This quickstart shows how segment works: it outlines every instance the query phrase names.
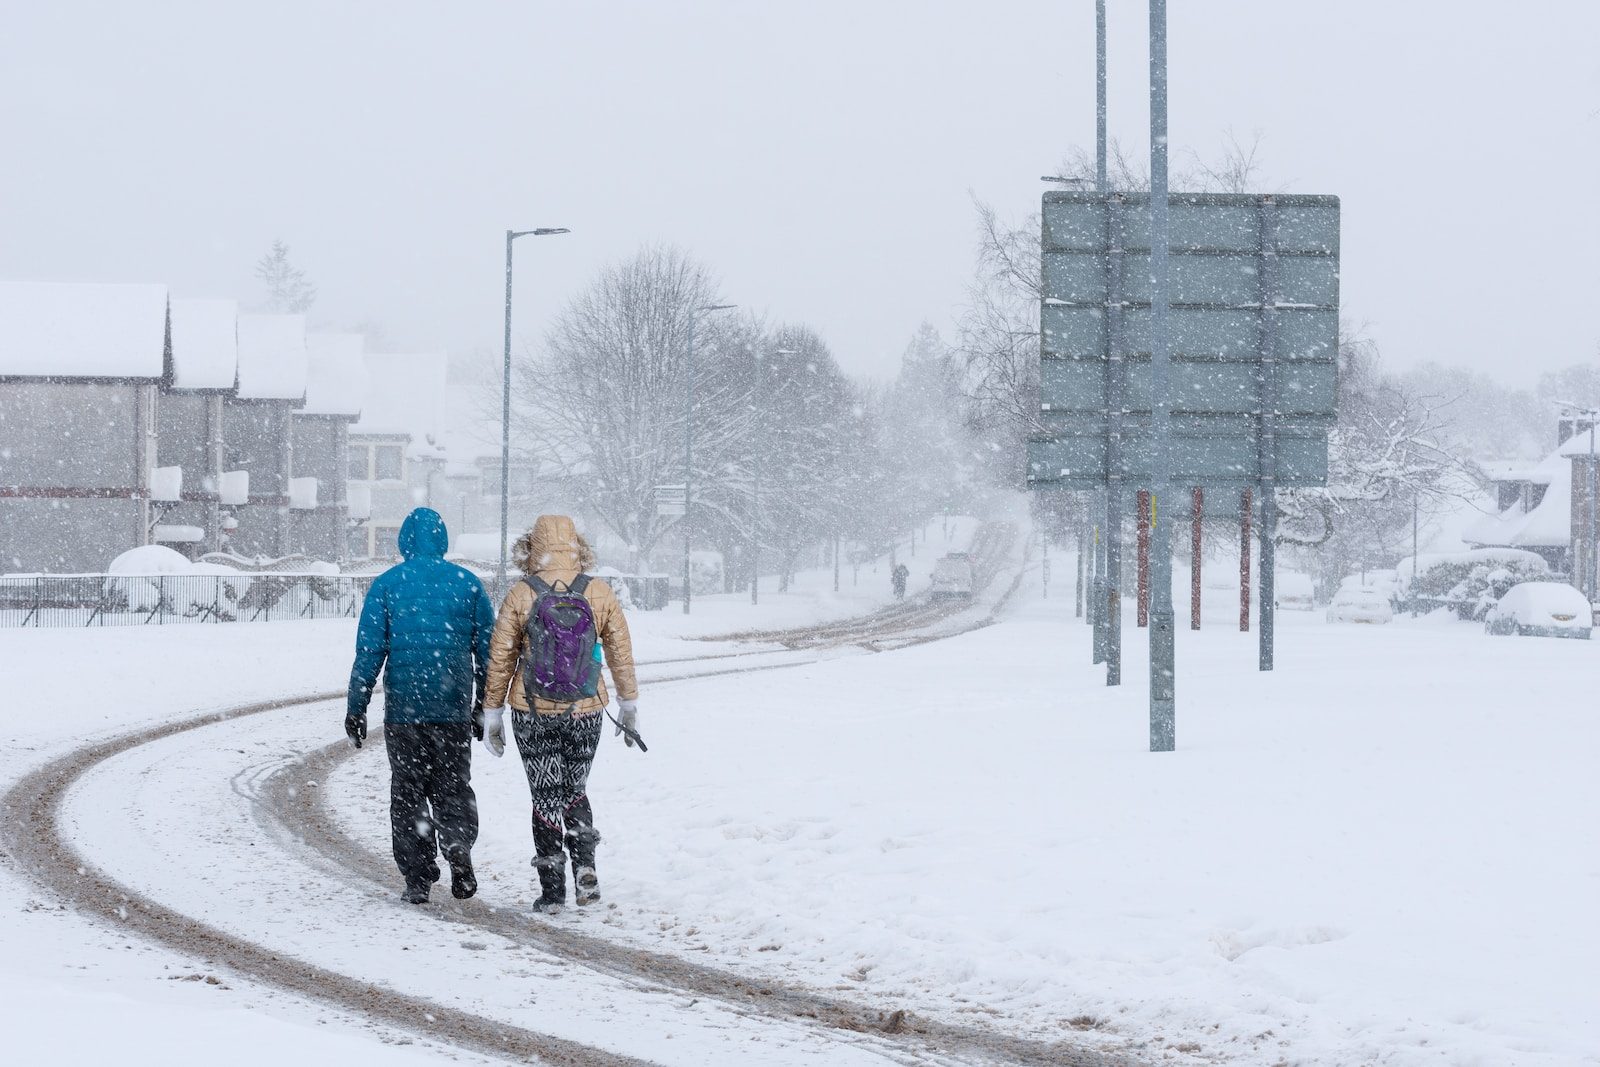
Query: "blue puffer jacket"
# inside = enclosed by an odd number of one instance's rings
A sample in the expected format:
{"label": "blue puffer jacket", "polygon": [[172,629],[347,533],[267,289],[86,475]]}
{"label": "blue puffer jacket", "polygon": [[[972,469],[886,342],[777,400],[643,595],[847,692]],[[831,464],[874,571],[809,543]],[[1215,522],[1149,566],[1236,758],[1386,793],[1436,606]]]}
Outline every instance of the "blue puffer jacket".
{"label": "blue puffer jacket", "polygon": [[348,692],[348,711],[365,714],[381,669],[385,691],[385,722],[392,724],[470,722],[476,692],[483,692],[494,620],[493,605],[477,576],[443,559],[449,538],[440,514],[421,507],[406,517],[397,540],[404,561],[375,579],[362,610]]}

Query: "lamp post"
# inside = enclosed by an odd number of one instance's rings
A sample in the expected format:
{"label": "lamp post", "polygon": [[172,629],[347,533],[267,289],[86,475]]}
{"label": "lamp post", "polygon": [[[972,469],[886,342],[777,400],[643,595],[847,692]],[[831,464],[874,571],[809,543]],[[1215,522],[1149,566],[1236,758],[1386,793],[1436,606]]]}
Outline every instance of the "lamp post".
{"label": "lamp post", "polygon": [[692,507],[692,421],[695,374],[694,352],[695,330],[700,314],[735,308],[734,304],[703,305],[694,308],[689,316],[688,332],[684,420],[685,424],[684,459],[684,513],[682,519],[684,526],[684,614],[689,614],[691,607],[691,558],[690,523]]}
{"label": "lamp post", "polygon": [[[762,451],[758,444],[754,451],[752,490],[752,531],[750,552],[751,560],[751,602],[754,607],[758,602],[760,532],[760,489],[763,472]],[[766,369],[758,356],[758,362],[756,386],[760,400],[760,407],[755,424],[758,430],[765,426],[765,405],[767,397],[763,388]],[[800,354],[798,349],[778,348],[772,353],[776,356],[791,356]]]}
{"label": "lamp post", "polygon": [[505,250],[505,293],[501,473],[500,555],[496,594],[496,600],[503,596],[507,588],[508,566],[509,478],[509,428],[511,397],[511,341],[513,274],[513,244],[516,239],[527,236],[546,236],[569,233],[567,228],[538,228],[527,231],[507,230]]}

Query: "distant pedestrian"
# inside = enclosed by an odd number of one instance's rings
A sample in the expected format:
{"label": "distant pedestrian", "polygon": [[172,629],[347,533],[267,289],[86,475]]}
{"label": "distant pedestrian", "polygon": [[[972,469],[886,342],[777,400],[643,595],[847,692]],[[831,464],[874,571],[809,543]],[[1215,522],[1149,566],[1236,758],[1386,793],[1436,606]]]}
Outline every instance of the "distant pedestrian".
{"label": "distant pedestrian", "polygon": [[431,884],[441,877],[435,853],[441,851],[451,870],[453,896],[471,898],[477,885],[470,854],[478,833],[478,811],[470,780],[471,740],[483,735],[482,703],[494,618],[493,605],[476,575],[444,560],[449,535],[441,516],[433,510],[419,507],[404,520],[397,541],[404,562],[379,575],[366,596],[358,630],[356,656],[349,683],[346,734],[358,749],[366,736],[366,712],[381,669],[384,682],[384,737],[391,769],[391,824],[393,856],[405,881],[405,900],[419,904],[428,901]]}
{"label": "distant pedestrian", "polygon": [[[600,840],[587,791],[588,776],[601,733],[608,696],[600,665],[608,664],[617,690],[620,713],[619,733],[636,730],[638,692],[630,636],[622,608],[609,585],[584,573],[595,565],[594,555],[567,515],[543,515],[517,543],[514,553],[526,576],[506,593],[494,631],[487,684],[484,744],[496,757],[505,751],[503,707],[509,696],[514,734],[532,795],[532,827],[541,893],[534,910],[557,911],[566,901],[564,842],[573,869],[576,904],[587,905],[601,899],[594,858]],[[631,748],[636,733],[624,738]]]}
{"label": "distant pedestrian", "polygon": [[905,595],[910,572],[906,564],[898,563],[892,568],[891,577],[893,592],[896,599],[902,599]]}

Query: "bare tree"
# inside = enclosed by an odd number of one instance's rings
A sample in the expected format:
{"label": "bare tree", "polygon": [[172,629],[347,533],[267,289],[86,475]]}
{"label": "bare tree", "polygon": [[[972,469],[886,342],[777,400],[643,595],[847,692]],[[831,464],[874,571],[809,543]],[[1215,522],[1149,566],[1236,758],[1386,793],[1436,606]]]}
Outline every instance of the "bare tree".
{"label": "bare tree", "polygon": [[[674,247],[650,247],[622,263],[604,269],[590,287],[568,304],[550,333],[544,358],[524,356],[516,364],[521,451],[558,468],[579,503],[629,545],[637,563],[678,520],[656,516],[655,488],[684,481],[684,421],[688,403],[687,362],[690,318],[699,308],[718,302],[717,285],[707,270]],[[713,357],[724,335],[721,323],[702,319],[696,337],[697,361]],[[717,462],[715,441],[697,441],[696,471],[704,472]],[[696,406],[717,402],[715,381],[709,381]]]}

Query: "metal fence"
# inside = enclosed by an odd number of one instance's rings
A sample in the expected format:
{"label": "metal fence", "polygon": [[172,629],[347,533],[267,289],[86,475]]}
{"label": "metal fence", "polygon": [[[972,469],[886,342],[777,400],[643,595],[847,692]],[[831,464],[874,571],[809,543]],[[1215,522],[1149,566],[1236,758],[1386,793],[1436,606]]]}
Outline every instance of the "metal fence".
{"label": "metal fence", "polygon": [[239,575],[73,575],[0,577],[0,628],[118,626],[271,621],[357,617],[374,577],[268,573]]}

